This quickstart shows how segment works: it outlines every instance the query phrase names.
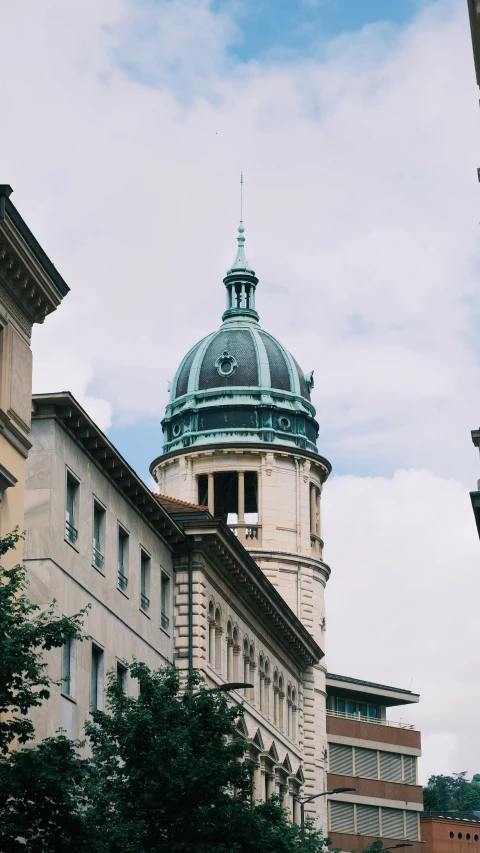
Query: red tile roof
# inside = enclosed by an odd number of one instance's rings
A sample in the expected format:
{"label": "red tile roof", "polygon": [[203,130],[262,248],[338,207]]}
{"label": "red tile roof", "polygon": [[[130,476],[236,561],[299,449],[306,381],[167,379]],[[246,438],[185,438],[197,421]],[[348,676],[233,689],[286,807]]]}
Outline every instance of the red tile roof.
{"label": "red tile roof", "polygon": [[184,507],[203,512],[208,512],[208,507],[188,502],[172,497],[153,492],[154,497],[156,498],[167,511],[174,511]]}

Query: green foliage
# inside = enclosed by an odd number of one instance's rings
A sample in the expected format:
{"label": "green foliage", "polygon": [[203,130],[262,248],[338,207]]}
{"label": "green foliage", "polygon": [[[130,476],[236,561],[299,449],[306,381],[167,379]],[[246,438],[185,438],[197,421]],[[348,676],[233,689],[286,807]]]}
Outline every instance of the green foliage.
{"label": "green foliage", "polygon": [[[41,612],[39,607],[29,602],[25,594],[26,581],[24,566],[17,565],[8,570],[0,567],[0,752],[6,754],[11,743],[16,738],[21,745],[34,737],[33,725],[26,715],[32,707],[38,706],[49,697],[52,681],[48,674],[42,655],[43,651],[62,646],[67,635],[80,639],[82,620],[85,610],[69,618],[55,616],[55,600],[46,611]],[[22,537],[17,529],[0,540],[0,558],[15,546]]]}
{"label": "green foliage", "polygon": [[480,810],[480,774],[475,774],[470,783],[467,779],[467,771],[462,771],[451,776],[439,775],[430,777],[427,787],[423,789],[424,801],[424,807],[426,811],[450,811],[471,812]]}
{"label": "green foliage", "polygon": [[[251,804],[251,763],[245,759],[246,743],[237,735],[237,726],[244,709],[230,704],[224,694],[204,690],[181,692],[178,672],[172,666],[152,673],[144,664],[134,663],[130,668],[130,675],[139,681],[139,698],[126,697],[112,672],[107,690],[107,713],[93,711],[93,721],[85,726],[92,750],[92,772],[88,782],[89,806],[85,814],[89,835],[97,840],[95,850],[110,853],[261,853],[291,853],[298,848],[300,828],[291,823],[277,798],[256,806]],[[318,853],[325,848],[322,836],[307,825],[304,851]],[[190,687],[198,686],[202,677],[195,673]]]}
{"label": "green foliage", "polygon": [[383,842],[381,839],[377,839],[374,841],[364,849],[363,853],[380,853],[383,849]]}

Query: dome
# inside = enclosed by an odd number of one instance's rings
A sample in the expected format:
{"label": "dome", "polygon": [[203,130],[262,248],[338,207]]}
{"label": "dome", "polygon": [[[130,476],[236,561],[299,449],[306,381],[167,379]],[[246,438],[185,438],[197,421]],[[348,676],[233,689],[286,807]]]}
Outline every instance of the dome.
{"label": "dome", "polygon": [[171,384],[170,400],[162,424],[165,439],[164,453],[199,444],[257,442],[295,446],[315,452],[318,427],[315,417],[315,410],[310,401],[310,391],[313,386],[313,372],[305,375],[296,360],[276,338],[261,328],[255,306],[255,293],[258,280],[246,260],[244,253],[244,228],[240,222],[237,255],[224,280],[227,296],[227,307],[223,315],[221,327],[195,344],[182,360]]}

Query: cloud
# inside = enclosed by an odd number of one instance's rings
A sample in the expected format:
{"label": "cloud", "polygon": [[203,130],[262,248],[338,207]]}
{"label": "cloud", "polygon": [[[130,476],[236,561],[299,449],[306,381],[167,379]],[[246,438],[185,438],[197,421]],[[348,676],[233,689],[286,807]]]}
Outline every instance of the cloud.
{"label": "cloud", "polygon": [[326,543],[325,556],[333,571],[327,587],[327,660],[331,671],[418,691],[421,695],[420,705],[390,710],[389,717],[421,728],[424,754],[420,769],[424,784],[432,773],[450,773],[466,769],[473,775],[480,766],[480,747],[476,735],[480,685],[476,676],[476,650],[480,642],[478,603],[480,596],[480,547],[468,494],[459,482],[436,476],[425,470],[397,470],[392,478],[343,476],[328,481],[322,497],[323,533]]}
{"label": "cloud", "polygon": [[475,741],[478,547],[466,485],[475,483],[475,458],[468,431],[478,424],[480,280],[476,172],[478,153],[477,99],[466,12],[455,0],[426,3],[408,28],[374,25],[319,45],[318,55],[286,61],[235,63],[229,49],[241,35],[233,14],[217,14],[206,0],[150,3],[131,0],[86,0],[81,4],[43,0],[27,5],[20,1],[0,8],[3,74],[1,155],[2,180],[14,186],[14,202],[72,289],[70,295],[34,334],[35,390],[71,389],[103,427],[160,418],[167,399],[167,381],[190,346],[219,323],[224,304],[223,276],[234,256],[240,168],[244,168],[247,256],[259,275],[258,304],[263,325],[282,340],[307,371],[315,367],[315,401],[322,430],[319,450],[333,459],[334,469],[372,471],[382,477],[333,477],[324,492],[326,555],[333,569],[327,600],[329,666],[357,675],[420,690],[423,703],[403,717],[420,722],[426,733],[425,773],[480,768]]}

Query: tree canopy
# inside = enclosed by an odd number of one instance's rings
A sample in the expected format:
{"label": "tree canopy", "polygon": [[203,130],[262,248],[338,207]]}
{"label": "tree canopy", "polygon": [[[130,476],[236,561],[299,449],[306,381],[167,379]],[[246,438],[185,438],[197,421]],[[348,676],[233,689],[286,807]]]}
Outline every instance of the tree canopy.
{"label": "tree canopy", "polygon": [[423,788],[424,798],[424,807],[426,811],[452,811],[467,812],[480,811],[480,774],[475,774],[469,782],[467,778],[467,772],[463,771],[452,775],[434,775],[429,778],[427,787]]}

